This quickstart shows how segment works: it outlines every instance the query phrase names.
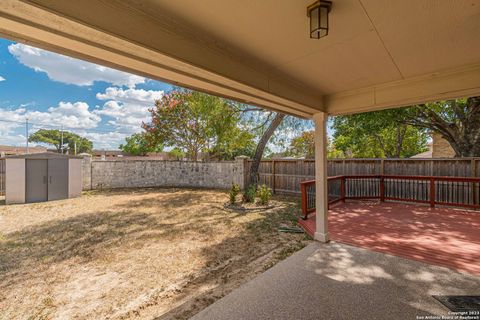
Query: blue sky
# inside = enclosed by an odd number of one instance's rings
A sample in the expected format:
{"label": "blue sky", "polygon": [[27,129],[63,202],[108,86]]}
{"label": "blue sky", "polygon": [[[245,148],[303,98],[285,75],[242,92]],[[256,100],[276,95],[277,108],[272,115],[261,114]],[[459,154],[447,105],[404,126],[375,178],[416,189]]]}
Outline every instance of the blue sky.
{"label": "blue sky", "polygon": [[29,118],[31,132],[42,128],[62,128],[86,136],[94,142],[94,147],[100,149],[115,149],[129,135],[140,130],[141,122],[148,119],[148,107],[166,91],[172,89],[170,85],[57,54],[6,40],[0,38],[0,144],[16,145],[21,146],[25,144],[25,117]]}

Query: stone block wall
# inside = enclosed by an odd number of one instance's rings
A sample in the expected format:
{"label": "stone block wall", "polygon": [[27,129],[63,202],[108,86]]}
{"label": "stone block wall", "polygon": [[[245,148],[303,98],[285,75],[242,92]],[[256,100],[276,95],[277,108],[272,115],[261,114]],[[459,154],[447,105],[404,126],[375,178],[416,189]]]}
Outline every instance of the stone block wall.
{"label": "stone block wall", "polygon": [[[90,184],[91,189],[122,188],[149,187],[183,187],[202,188],[229,189],[232,183],[238,183],[243,190],[244,184],[244,159],[239,159],[234,161],[208,162],[169,161],[149,160],[96,161],[91,161]],[[89,188],[88,187],[87,168],[84,172],[84,190]]]}

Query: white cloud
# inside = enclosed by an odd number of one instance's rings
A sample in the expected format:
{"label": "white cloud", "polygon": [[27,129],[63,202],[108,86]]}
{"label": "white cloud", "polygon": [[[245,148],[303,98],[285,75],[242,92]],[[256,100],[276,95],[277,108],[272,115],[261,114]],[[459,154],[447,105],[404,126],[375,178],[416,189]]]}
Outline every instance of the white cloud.
{"label": "white cloud", "polygon": [[0,137],[0,145],[19,146],[24,147],[22,146],[26,146],[26,139],[24,134],[17,134],[11,133],[13,134],[9,134],[5,135],[3,133]]}
{"label": "white cloud", "polygon": [[90,112],[88,104],[84,102],[77,102],[73,103],[67,102],[60,102],[58,106],[48,108],[47,112],[33,111],[28,112],[28,117],[32,123],[38,123],[52,126],[61,127],[62,125],[69,128],[85,128],[83,129],[96,128],[102,118],[92,112]]}
{"label": "white cloud", "polygon": [[13,137],[13,130],[22,126],[21,122],[25,120],[25,113],[26,109],[22,108],[19,108],[15,110],[4,109],[0,108],[0,119],[4,121],[0,121],[0,140],[2,144],[5,144],[5,141],[10,141]]}
{"label": "white cloud", "polygon": [[135,89],[125,89],[114,87],[110,87],[103,93],[97,93],[96,97],[100,100],[107,100],[104,104],[102,108],[94,111],[95,114],[103,115],[112,119],[108,121],[112,126],[120,127],[127,130],[132,133],[140,131],[142,122],[143,121],[149,121],[149,114],[148,109],[154,106],[154,102],[162,97],[164,92],[162,91]]}
{"label": "white cloud", "polygon": [[41,128],[50,129],[60,129],[63,125],[67,129],[91,129],[97,127],[101,120],[101,117],[91,112],[87,103],[83,102],[77,102],[73,103],[67,102],[60,102],[57,106],[48,108],[47,111],[29,111],[24,107],[19,107],[15,109],[10,109],[0,108],[0,119],[5,120],[0,123],[0,140],[2,144],[11,144],[15,145],[20,142],[24,142],[25,138],[20,135],[25,133],[25,120],[28,116],[31,130],[33,132]]}
{"label": "white cloud", "polygon": [[8,50],[20,62],[38,72],[45,72],[50,79],[69,84],[73,84],[81,86],[90,86],[96,81],[104,81],[119,86],[127,86],[132,89],[136,84],[145,83],[145,78],[80,60],[72,58],[26,45],[18,43],[9,45]]}
{"label": "white cloud", "polygon": [[103,132],[92,132],[84,131],[86,132],[79,131],[75,131],[75,133],[90,140],[94,143],[94,149],[118,149],[119,145],[125,142],[125,138],[130,135],[129,134],[118,132],[114,132],[116,131],[101,133]]}
{"label": "white cloud", "polygon": [[1,76],[0,76],[0,82],[3,81],[7,80],[3,77]]}

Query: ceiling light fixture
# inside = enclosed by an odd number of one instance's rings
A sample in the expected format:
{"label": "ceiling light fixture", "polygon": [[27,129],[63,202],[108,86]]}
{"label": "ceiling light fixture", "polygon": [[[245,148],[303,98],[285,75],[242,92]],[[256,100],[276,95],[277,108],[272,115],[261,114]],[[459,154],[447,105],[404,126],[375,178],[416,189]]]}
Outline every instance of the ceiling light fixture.
{"label": "ceiling light fixture", "polygon": [[310,19],[310,38],[315,39],[319,39],[328,35],[329,25],[329,20],[328,15],[331,9],[332,3],[331,1],[325,1],[319,0],[307,7],[307,15]]}

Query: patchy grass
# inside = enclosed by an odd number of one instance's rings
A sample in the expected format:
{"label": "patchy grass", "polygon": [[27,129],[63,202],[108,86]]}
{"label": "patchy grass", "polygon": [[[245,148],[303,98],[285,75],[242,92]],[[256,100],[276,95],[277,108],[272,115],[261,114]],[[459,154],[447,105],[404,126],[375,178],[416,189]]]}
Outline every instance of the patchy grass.
{"label": "patchy grass", "polygon": [[228,199],[228,193],[217,191],[177,189],[134,189],[87,192],[81,198],[42,203],[0,207],[0,319],[150,319],[179,319],[188,318],[248,280],[306,245],[310,240],[303,234],[278,233],[277,229],[281,224],[295,225],[299,208],[295,200],[277,197],[273,199],[274,209],[240,213],[224,209],[223,205]]}

